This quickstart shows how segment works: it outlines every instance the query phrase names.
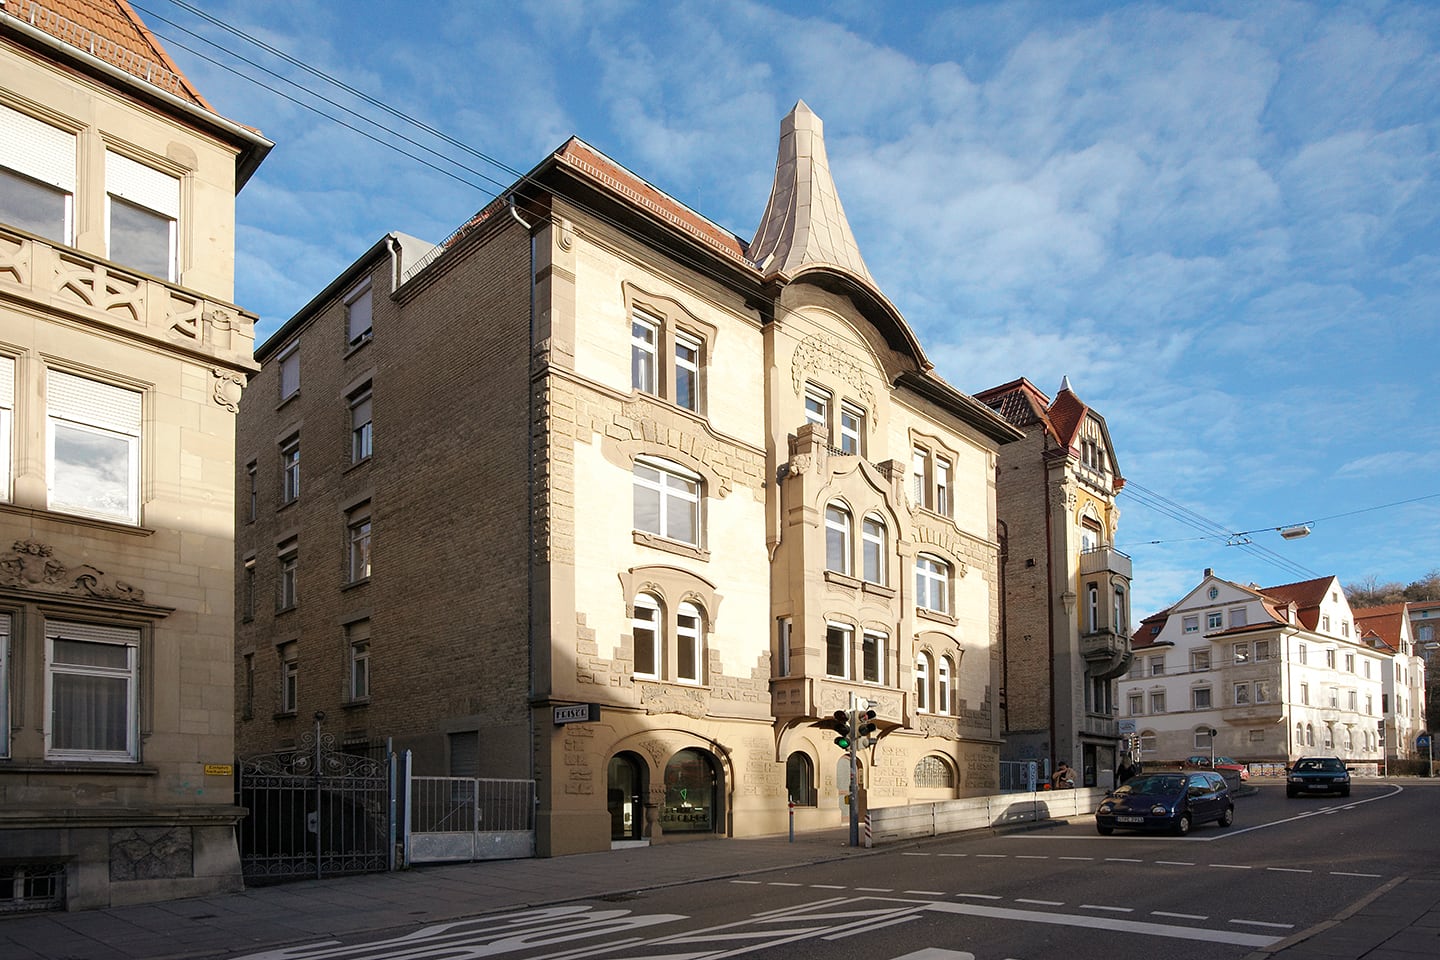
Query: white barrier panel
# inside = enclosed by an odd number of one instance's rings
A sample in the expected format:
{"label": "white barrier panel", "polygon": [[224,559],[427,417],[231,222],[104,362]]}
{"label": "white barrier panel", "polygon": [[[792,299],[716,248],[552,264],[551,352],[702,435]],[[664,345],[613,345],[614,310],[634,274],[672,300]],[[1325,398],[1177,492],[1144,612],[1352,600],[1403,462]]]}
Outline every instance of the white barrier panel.
{"label": "white barrier panel", "polygon": [[874,842],[879,843],[917,838],[976,829],[991,828],[1092,814],[1106,795],[1106,791],[1099,788],[1014,793],[871,809]]}

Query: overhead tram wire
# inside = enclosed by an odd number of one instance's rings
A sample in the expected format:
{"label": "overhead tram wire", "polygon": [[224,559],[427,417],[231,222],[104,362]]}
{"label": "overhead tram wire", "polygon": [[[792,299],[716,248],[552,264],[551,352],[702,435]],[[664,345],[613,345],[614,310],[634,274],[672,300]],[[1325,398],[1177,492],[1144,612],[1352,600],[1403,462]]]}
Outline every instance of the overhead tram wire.
{"label": "overhead tram wire", "polygon": [[[165,41],[316,114],[476,190],[493,200],[517,184],[532,185],[561,196],[578,210],[632,239],[646,241],[638,230],[597,210],[575,197],[538,183],[527,174],[515,172],[515,183],[505,184],[470,168],[441,152],[404,136],[382,123],[335,102],[301,84],[283,77],[137,3],[131,3],[136,9],[235,57],[242,62],[302,90],[376,128],[406,141],[421,150],[501,188],[498,192],[481,187],[329,114],[311,104],[290,96],[230,65],[221,62],[159,31],[153,31]],[[263,50],[275,50],[275,55],[342,90],[354,90],[348,84],[307,65],[247,33],[199,12],[199,16]],[[713,280],[724,283],[727,278],[704,261],[673,250],[668,254],[674,260]],[[817,332],[827,332],[820,324],[777,301],[772,303],[775,313]],[[443,133],[436,132],[437,137],[507,172],[514,172],[514,168],[466,145]],[[427,125],[411,118],[367,94],[356,91],[355,95],[423,130],[434,130]],[[191,10],[182,0],[167,0],[182,9]],[[797,342],[800,338],[783,331]]]}

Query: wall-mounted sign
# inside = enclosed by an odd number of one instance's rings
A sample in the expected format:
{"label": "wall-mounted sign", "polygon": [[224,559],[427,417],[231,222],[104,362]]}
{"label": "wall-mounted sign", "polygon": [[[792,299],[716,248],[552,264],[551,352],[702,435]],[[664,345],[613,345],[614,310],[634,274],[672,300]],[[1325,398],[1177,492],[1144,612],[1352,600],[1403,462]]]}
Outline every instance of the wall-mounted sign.
{"label": "wall-mounted sign", "polygon": [[557,725],[582,722],[594,722],[600,719],[600,705],[596,703],[587,703],[562,706],[554,706],[553,711],[553,722]]}
{"label": "wall-mounted sign", "polygon": [[204,774],[207,776],[233,776],[233,765],[229,764],[204,764]]}

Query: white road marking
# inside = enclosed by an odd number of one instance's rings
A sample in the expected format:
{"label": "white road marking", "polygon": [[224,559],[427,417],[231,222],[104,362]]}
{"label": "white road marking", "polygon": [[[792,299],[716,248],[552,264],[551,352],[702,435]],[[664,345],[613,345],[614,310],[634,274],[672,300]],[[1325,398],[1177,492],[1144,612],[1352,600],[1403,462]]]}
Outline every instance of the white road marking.
{"label": "white road marking", "polygon": [[902,856],[929,857],[931,854],[927,852],[902,852]]}
{"label": "white road marking", "polygon": [[1250,870],[1255,868],[1251,865],[1217,864],[1209,864],[1210,867],[1220,869]]}
{"label": "white road marking", "polygon": [[976,854],[976,858],[994,858],[999,859],[1008,858],[1008,855],[992,854]]}
{"label": "white road marking", "polygon": [[1277,872],[1284,872],[1302,874],[1309,874],[1314,872],[1308,869],[1293,868],[1273,867],[1266,867],[1266,871]]}
{"label": "white road marking", "polygon": [[1258,921],[1239,919],[1232,919],[1228,922],[1235,924],[1280,929],[1293,929],[1294,924]]}
{"label": "white road marking", "polygon": [[1177,913],[1162,911],[1152,911],[1152,915],[1178,919],[1185,919],[1199,921],[1203,921],[1210,918],[1205,915],[1196,915]]}
{"label": "white road marking", "polygon": [[892,959],[896,960],[975,960],[974,954],[964,951],[954,951],[941,948],[929,947]]}
{"label": "white road marking", "polygon": [[1045,860],[1050,858],[1044,855],[1017,855],[1015,859],[1040,860]]}
{"label": "white road marking", "polygon": [[1130,913],[1134,912],[1133,908],[1129,908],[1106,905],[1081,904],[1079,909],[1084,909],[1123,913]]}
{"label": "white road marking", "polygon": [[799,887],[803,885],[796,882],[769,882],[767,885],[783,887]]}
{"label": "white road marking", "polygon": [[762,881],[736,879],[730,881],[730,883],[752,885],[761,885]]}
{"label": "white road marking", "polygon": [[947,894],[941,891],[915,890],[906,890],[902,892],[907,895],[938,896],[946,896]]}
{"label": "white road marking", "polygon": [[990,895],[971,893],[960,893],[955,896],[967,898],[987,900],[1000,900],[1004,898],[994,895]]}
{"label": "white road marking", "polygon": [[1158,865],[1189,866],[1195,865],[1194,862],[1174,861],[1154,861]]}
{"label": "white road marking", "polygon": [[1362,878],[1378,878],[1382,875],[1367,873],[1357,873],[1349,872],[1331,871],[1331,875],[1338,876],[1342,876]]}
{"label": "white road marking", "polygon": [[1014,902],[1044,906],[1063,906],[1065,902],[1021,898],[1017,898]]}
{"label": "white road marking", "polygon": [[893,893],[893,888],[856,887],[856,890],[860,892]]}
{"label": "white road marking", "polygon": [[1137,863],[1142,863],[1146,861],[1141,859],[1131,858],[1105,858],[1106,862]]}
{"label": "white road marking", "polygon": [[937,902],[925,908],[932,911],[1045,924],[1080,927],[1153,936],[1254,947],[1265,947],[1278,942],[1280,938],[1227,930],[1213,930],[1197,927],[1181,926],[1107,917],[1073,915],[1010,909],[980,904]]}
{"label": "white road marking", "polygon": [[1096,858],[1091,857],[1071,856],[1063,856],[1058,858],[1059,860],[1074,861],[1092,861]]}
{"label": "white road marking", "polygon": [[969,855],[962,853],[942,853],[937,856],[944,857],[965,857]]}
{"label": "white road marking", "polygon": [[848,888],[842,885],[816,884],[809,884],[810,888],[817,889],[843,890]]}

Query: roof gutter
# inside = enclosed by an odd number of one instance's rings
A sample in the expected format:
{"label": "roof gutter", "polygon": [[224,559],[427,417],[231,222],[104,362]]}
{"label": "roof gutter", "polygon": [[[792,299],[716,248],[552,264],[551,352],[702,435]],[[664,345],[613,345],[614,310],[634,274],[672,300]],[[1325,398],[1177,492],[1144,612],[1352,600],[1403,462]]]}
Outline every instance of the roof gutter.
{"label": "roof gutter", "polygon": [[154,101],[198,124],[219,131],[223,137],[241,144],[242,148],[236,159],[236,194],[240,191],[274,146],[273,142],[258,132],[174,95],[41,30],[18,18],[4,9],[5,4],[0,0],[0,22],[33,43],[50,50],[62,58],[73,60],[147,99]]}

